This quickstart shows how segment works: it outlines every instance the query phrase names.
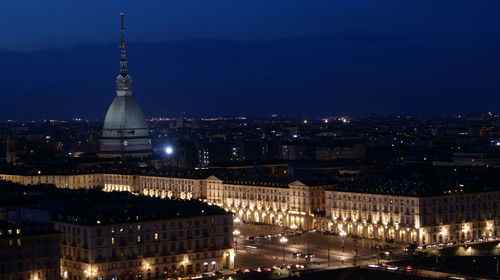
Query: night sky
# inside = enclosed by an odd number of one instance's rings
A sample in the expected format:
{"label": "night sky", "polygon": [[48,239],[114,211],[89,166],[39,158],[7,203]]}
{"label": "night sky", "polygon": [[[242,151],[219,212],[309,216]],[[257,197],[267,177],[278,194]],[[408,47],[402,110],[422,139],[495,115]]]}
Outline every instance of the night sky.
{"label": "night sky", "polygon": [[0,94],[2,98],[0,119],[26,119],[86,117],[102,119],[114,96],[114,79],[118,72],[119,11],[125,11],[130,72],[134,80],[134,94],[141,104],[147,117],[202,116],[268,116],[272,114],[290,114],[315,116],[349,114],[441,114],[456,113],[475,114],[500,110],[500,1],[412,1],[360,0],[340,1],[332,0],[236,1],[188,1],[110,1],[26,0],[3,3],[0,12]]}

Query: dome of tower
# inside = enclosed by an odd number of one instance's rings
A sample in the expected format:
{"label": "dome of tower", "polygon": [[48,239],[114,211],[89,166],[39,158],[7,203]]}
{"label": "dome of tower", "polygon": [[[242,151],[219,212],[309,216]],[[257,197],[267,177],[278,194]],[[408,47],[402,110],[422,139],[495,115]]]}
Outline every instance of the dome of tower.
{"label": "dome of tower", "polygon": [[108,130],[113,129],[111,130],[119,129],[123,130],[138,129],[147,129],[148,127],[142,110],[139,104],[132,95],[126,95],[124,96],[116,96],[109,108],[106,115],[103,127],[103,129]]}

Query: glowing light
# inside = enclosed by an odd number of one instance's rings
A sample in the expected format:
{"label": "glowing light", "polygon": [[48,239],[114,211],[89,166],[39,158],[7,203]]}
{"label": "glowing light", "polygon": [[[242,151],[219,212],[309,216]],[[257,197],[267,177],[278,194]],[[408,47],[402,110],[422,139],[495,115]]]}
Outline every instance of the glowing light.
{"label": "glowing light", "polygon": [[168,155],[171,155],[173,152],[173,148],[171,146],[167,146],[165,149],[165,153]]}

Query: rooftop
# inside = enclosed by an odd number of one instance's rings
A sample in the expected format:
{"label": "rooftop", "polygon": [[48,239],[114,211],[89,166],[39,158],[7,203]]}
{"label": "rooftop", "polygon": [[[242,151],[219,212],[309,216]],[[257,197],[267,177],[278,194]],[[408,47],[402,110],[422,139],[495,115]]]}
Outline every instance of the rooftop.
{"label": "rooftop", "polygon": [[337,186],[330,189],[336,191],[368,193],[390,195],[413,196],[415,197],[426,196],[449,195],[463,193],[473,193],[491,191],[500,191],[500,174],[499,170],[479,168],[464,168],[434,167],[431,168],[425,167],[419,168],[391,168],[379,173],[367,173],[359,175],[358,179],[354,181],[346,181],[341,183]]}
{"label": "rooftop", "polygon": [[49,223],[24,223],[20,224],[3,221],[0,221],[0,238],[16,238],[30,236],[51,234],[60,233],[54,229],[53,224]]}
{"label": "rooftop", "polygon": [[223,209],[205,204],[197,200],[179,200],[163,199],[137,195],[127,192],[103,192],[97,189],[88,190],[82,189],[77,190],[59,189],[49,185],[26,186],[5,182],[0,182],[0,187],[4,190],[0,195],[0,207],[11,206],[28,206],[49,211],[54,221],[61,221],[78,224],[92,225],[120,223],[191,217],[219,215],[226,213]]}

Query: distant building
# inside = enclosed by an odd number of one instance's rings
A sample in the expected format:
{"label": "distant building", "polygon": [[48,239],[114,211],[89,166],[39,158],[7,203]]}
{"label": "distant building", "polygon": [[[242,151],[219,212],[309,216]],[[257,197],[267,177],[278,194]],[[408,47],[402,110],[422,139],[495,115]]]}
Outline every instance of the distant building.
{"label": "distant building", "polygon": [[356,141],[333,141],[329,143],[315,142],[307,142],[301,141],[286,143],[282,145],[282,158],[285,160],[306,160],[329,161],[343,159],[362,159],[366,157],[366,144]]}
{"label": "distant building", "polygon": [[455,152],[453,155],[453,163],[458,166],[483,166],[492,167],[500,164],[500,151],[491,149],[491,150],[478,151],[462,152]]}
{"label": "distant building", "polygon": [[496,148],[479,148],[458,152],[454,152],[451,160],[445,161],[434,161],[431,163],[435,166],[475,166],[492,167],[496,167],[500,165],[500,151]]}
{"label": "distant building", "polygon": [[7,133],[6,140],[6,162],[11,163],[11,164],[15,163],[16,159],[15,141],[11,130],[10,129]]}
{"label": "distant building", "polygon": [[23,223],[19,224],[2,221],[0,221],[0,279],[32,279],[43,280],[60,279],[61,275],[60,267],[60,257],[61,253],[60,246],[61,233],[55,230],[52,224],[45,224]]}
{"label": "distant building", "polygon": [[116,91],[117,95],[108,109],[105,119],[102,132],[102,138],[100,142],[100,157],[133,157],[137,158],[142,157],[147,157],[151,155],[151,142],[149,129],[140,105],[132,95],[132,91],[131,87],[132,79],[128,72],[126,53],[126,48],[124,38],[124,16],[122,12],[121,17],[121,43],[120,47],[121,51],[120,72],[116,79],[117,87]]}

